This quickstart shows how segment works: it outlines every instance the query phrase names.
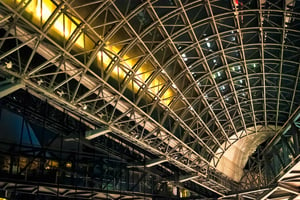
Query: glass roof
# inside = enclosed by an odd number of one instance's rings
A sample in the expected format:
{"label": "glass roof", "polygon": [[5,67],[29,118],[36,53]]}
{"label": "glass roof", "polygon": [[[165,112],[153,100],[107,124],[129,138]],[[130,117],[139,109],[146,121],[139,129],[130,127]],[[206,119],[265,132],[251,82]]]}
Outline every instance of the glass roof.
{"label": "glass roof", "polygon": [[[191,172],[207,173],[203,169],[216,167],[220,158],[230,146],[244,136],[265,132],[261,129],[278,131],[298,107],[300,102],[299,66],[300,34],[300,2],[291,0],[211,0],[207,1],[195,0],[175,1],[171,0],[157,1],[122,0],[92,1],[79,0],[75,1],[61,0],[4,0],[1,6],[1,17],[13,13],[19,17],[17,35],[22,42],[28,41],[31,36],[23,36],[34,32],[36,43],[27,45],[33,48],[32,57],[38,52],[45,60],[35,64],[30,57],[23,60],[22,73],[30,83],[38,88],[53,92],[60,101],[65,101],[89,114],[90,118],[111,126],[113,131],[119,133],[125,131],[130,141],[138,140],[139,144],[158,156],[167,157],[171,163]],[[21,65],[15,64],[13,71],[17,72]]]}

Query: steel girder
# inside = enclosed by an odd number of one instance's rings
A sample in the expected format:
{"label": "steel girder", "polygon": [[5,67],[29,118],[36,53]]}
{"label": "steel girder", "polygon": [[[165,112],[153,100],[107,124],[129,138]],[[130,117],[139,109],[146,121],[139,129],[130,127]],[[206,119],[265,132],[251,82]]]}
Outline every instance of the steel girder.
{"label": "steel girder", "polygon": [[[31,1],[16,1],[14,5],[4,1],[1,5],[1,23],[5,32],[1,40],[2,53],[0,57],[3,62],[2,72],[7,75],[17,77],[29,88],[53,100],[62,106],[73,110],[94,122],[109,127],[114,132],[156,155],[165,158],[171,163],[191,173],[199,173],[199,177],[221,176],[215,181],[226,185],[222,192],[228,191],[232,188],[222,181],[222,176],[213,170],[225,150],[222,145],[227,148],[241,137],[251,133],[247,128],[254,127],[253,133],[259,132],[258,125],[268,126],[275,125],[275,131],[283,125],[299,104],[298,78],[299,74],[299,51],[298,2],[288,5],[282,1],[250,1],[234,1],[171,1],[165,2],[153,1],[137,2],[129,1],[125,7],[120,5],[121,1],[93,1],[88,3],[68,1],[51,1],[55,8],[50,16],[38,23],[28,18],[28,9]],[[51,32],[60,14],[77,25],[69,36],[65,32],[59,39]],[[78,41],[82,34],[85,38],[85,48],[78,48]],[[3,63],[14,60],[12,69],[7,69]],[[204,181],[203,185],[215,191],[219,189]],[[29,46],[32,50],[27,56],[22,49]],[[10,49],[2,46],[6,43],[16,43]],[[146,62],[150,66],[146,70],[142,70]],[[39,61],[35,61],[37,54],[42,56]],[[139,77],[148,73],[145,80]],[[92,12],[85,12],[93,7]],[[245,133],[239,135],[240,130]],[[234,140],[229,138],[236,136]]]}

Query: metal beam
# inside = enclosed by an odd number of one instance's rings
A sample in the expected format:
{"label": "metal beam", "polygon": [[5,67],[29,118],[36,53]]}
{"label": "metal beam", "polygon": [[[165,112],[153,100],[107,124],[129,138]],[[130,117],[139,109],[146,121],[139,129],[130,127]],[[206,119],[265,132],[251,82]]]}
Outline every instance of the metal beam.
{"label": "metal beam", "polygon": [[148,161],[147,161],[145,166],[147,167],[151,167],[162,163],[167,161],[167,159],[165,158],[157,158],[159,159],[155,159]]}
{"label": "metal beam", "polygon": [[180,183],[188,181],[196,178],[199,177],[197,174],[192,174],[194,175],[189,175],[181,176],[179,177],[179,181]]}
{"label": "metal beam", "polygon": [[2,86],[0,86],[0,98],[4,97],[20,89],[25,87],[25,85],[21,83],[9,83],[11,84],[6,84]]}
{"label": "metal beam", "polygon": [[12,15],[10,14],[0,19],[0,23],[7,21]]}
{"label": "metal beam", "polygon": [[300,106],[298,106],[296,110],[293,113],[288,119],[282,127],[283,128],[279,129],[273,137],[266,146],[262,152],[263,153],[269,149],[276,143],[280,140],[282,135],[284,135],[290,130],[291,126],[291,124],[296,122],[300,116]]}
{"label": "metal beam", "polygon": [[100,127],[102,128],[87,131],[86,130],[85,137],[87,140],[91,140],[98,137],[110,132],[111,132],[110,128],[108,127]]}

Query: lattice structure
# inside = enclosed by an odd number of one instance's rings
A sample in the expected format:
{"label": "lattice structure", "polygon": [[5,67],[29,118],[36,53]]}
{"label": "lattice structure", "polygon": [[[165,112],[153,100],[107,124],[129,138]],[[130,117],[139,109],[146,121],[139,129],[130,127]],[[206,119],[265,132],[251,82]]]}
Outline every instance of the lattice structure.
{"label": "lattice structure", "polygon": [[4,89],[3,96],[20,88],[26,88],[31,92],[79,115],[97,126],[90,128],[104,130],[112,137],[121,137],[150,153],[158,160],[149,161],[150,165],[167,163],[180,169],[190,176],[187,179],[220,195],[224,194],[239,186],[236,182],[219,170],[218,165],[225,152],[237,141],[252,134],[265,134],[266,130],[278,133],[299,106],[300,93],[299,88],[299,28],[300,2],[291,0],[282,1],[268,0],[248,0],[152,1],[95,0],[89,1],[47,0],[3,0],[0,5],[0,58]]}

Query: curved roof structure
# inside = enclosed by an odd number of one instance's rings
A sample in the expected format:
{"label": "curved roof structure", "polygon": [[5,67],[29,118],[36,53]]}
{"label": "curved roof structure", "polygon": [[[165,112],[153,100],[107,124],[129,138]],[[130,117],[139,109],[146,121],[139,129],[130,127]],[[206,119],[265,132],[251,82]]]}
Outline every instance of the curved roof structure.
{"label": "curved roof structure", "polygon": [[[97,124],[97,129],[89,134],[112,134],[125,139],[144,149],[153,155],[152,159],[162,159],[157,164],[167,162],[196,177],[192,180],[218,193],[229,191],[239,181],[248,158],[258,146],[271,136],[276,134],[298,108],[300,101],[299,77],[300,23],[300,1],[290,0],[163,0],[159,1],[141,0],[80,0],[76,1],[62,0],[3,0],[0,9],[0,22],[6,32],[6,40],[16,39],[21,42],[0,54],[4,72],[20,79],[22,83],[39,95],[46,96],[61,106],[70,109]],[[231,171],[226,170],[229,165],[242,171],[238,177]],[[236,154],[244,161],[236,164]],[[24,46],[30,47],[33,51],[23,50]],[[14,60],[18,54],[23,56],[18,60]],[[209,177],[214,183],[205,181]],[[0,40],[0,48],[4,44]],[[241,150],[244,145],[247,149]]]}

